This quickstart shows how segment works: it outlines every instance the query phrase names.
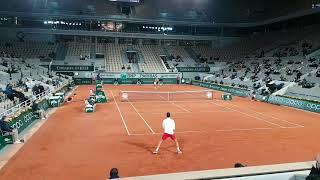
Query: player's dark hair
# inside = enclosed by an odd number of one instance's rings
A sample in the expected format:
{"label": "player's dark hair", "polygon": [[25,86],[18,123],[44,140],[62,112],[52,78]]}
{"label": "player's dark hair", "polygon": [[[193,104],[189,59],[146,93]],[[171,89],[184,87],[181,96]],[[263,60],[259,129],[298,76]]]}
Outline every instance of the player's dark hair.
{"label": "player's dark hair", "polygon": [[109,176],[110,174],[110,178],[108,179],[112,179],[119,178],[118,171],[118,169],[116,168],[112,168],[110,171]]}
{"label": "player's dark hair", "polygon": [[245,167],[246,167],[246,166],[240,163],[235,163],[234,167],[236,168]]}
{"label": "player's dark hair", "polygon": [[169,111],[168,113],[167,111],[166,117],[170,118],[169,117],[171,116]]}

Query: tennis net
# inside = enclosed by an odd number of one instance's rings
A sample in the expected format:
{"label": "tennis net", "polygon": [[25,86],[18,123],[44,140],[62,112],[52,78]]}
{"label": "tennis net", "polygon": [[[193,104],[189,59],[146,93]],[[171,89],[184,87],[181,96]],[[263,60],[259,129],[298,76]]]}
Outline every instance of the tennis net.
{"label": "tennis net", "polygon": [[168,92],[148,91],[121,91],[120,93],[120,97],[121,101],[180,101],[201,100],[212,100],[213,98],[213,91],[211,90],[202,90],[198,91],[174,91]]}

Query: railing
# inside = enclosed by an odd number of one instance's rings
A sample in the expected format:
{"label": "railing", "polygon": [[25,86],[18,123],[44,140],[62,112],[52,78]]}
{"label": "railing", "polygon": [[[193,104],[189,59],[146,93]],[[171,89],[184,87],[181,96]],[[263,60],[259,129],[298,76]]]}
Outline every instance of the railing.
{"label": "railing", "polygon": [[46,91],[41,93],[35,96],[33,96],[29,99],[5,111],[0,114],[0,117],[7,116],[9,116],[18,112],[22,110],[20,109],[24,109],[32,105],[32,102],[35,100],[41,99],[47,95],[51,93],[51,91],[49,90]]}
{"label": "railing", "polygon": [[[38,100],[44,98],[52,93],[53,92],[49,89],[37,95],[33,96],[29,99],[21,103],[16,105],[17,106],[12,107],[9,109],[5,111],[0,114],[0,117],[7,116],[9,116],[18,112],[22,110],[20,109],[24,109],[31,106],[33,101],[36,100]],[[69,84],[67,83],[60,86],[56,89],[53,91],[56,92],[60,90],[67,85]]]}

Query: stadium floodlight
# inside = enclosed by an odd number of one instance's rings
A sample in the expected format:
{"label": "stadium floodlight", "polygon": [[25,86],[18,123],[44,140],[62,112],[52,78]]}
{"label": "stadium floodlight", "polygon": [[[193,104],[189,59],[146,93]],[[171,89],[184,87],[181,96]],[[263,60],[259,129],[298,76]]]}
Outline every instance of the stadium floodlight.
{"label": "stadium floodlight", "polygon": [[44,21],[44,24],[48,24],[48,21]]}

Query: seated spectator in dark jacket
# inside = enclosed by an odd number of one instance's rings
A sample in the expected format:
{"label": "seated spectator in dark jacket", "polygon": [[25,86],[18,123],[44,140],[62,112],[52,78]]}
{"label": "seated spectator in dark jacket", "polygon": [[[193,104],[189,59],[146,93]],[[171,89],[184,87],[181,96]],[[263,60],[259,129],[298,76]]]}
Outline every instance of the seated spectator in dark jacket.
{"label": "seated spectator in dark jacket", "polygon": [[6,117],[7,116],[3,116],[0,120],[0,126],[1,130],[3,133],[12,132],[13,130],[13,128],[9,126],[7,122],[5,121]]}
{"label": "seated spectator in dark jacket", "polygon": [[32,88],[32,90],[33,94],[38,95],[39,94],[39,90],[38,85],[34,85]]}
{"label": "seated spectator in dark jacket", "polygon": [[7,95],[8,99],[10,99],[12,102],[14,99],[14,94],[13,89],[11,84],[8,84],[6,87],[5,91],[3,92]]}
{"label": "seated spectator in dark jacket", "polygon": [[309,175],[309,176],[305,179],[308,180],[311,179],[309,180],[318,179],[316,180],[320,179],[320,154],[318,154],[316,158],[316,165],[312,167]]}
{"label": "seated spectator in dark jacket", "polygon": [[9,124],[5,119],[6,119],[6,116],[3,116],[0,120],[0,128],[3,134],[3,135],[8,136],[6,135],[11,135],[13,140],[13,143],[23,143],[24,141],[24,139],[20,139],[20,141],[18,135],[18,130],[14,128],[12,128]]}
{"label": "seated spectator in dark jacket", "polygon": [[41,85],[38,86],[39,92],[40,94],[44,92],[45,90],[43,86]]}
{"label": "seated spectator in dark jacket", "polygon": [[112,168],[110,171],[110,175],[109,179],[115,179],[120,178],[118,174],[118,169],[116,168]]}

